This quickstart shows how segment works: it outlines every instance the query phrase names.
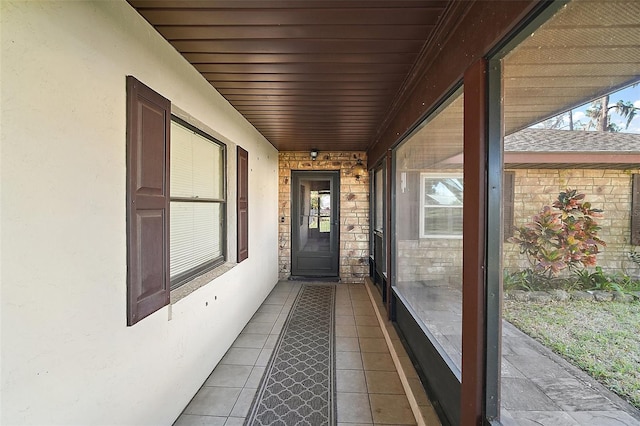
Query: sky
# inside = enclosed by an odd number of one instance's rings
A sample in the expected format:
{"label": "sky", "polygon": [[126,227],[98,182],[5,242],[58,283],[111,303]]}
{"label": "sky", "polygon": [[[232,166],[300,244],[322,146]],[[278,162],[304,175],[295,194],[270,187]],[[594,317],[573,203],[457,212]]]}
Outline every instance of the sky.
{"label": "sky", "polygon": [[[631,86],[610,94],[610,106],[621,100],[625,102],[630,101],[634,104],[635,107],[640,108],[640,83],[638,83],[634,86]],[[610,117],[612,122],[618,125],[622,129],[619,131],[626,133],[640,133],[640,110],[639,110],[627,129],[625,130],[626,120],[614,112],[613,110]],[[584,124],[589,123],[589,117],[585,117],[585,112],[590,105],[590,103],[588,103],[573,109],[573,117],[574,123],[580,121]],[[566,125],[568,130],[568,119],[567,117]],[[531,127],[540,127],[540,124]]]}

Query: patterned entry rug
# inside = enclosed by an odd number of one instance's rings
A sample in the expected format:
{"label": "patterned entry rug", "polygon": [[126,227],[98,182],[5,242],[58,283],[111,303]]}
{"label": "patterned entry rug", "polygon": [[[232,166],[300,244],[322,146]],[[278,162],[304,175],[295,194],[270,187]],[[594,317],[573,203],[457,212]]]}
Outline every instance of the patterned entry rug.
{"label": "patterned entry rug", "polygon": [[311,425],[335,425],[336,412],[335,407],[334,311],[335,285],[306,284],[302,286],[284,326],[244,425]]}

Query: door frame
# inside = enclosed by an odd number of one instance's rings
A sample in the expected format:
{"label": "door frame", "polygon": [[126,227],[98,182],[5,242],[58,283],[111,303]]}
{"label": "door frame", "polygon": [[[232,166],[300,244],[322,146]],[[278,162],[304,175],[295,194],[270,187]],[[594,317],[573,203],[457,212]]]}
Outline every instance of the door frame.
{"label": "door frame", "polygon": [[[340,170],[328,170],[324,171],[310,170],[291,170],[291,204],[290,208],[291,216],[290,230],[291,240],[291,277],[339,278],[340,274]],[[330,183],[330,189],[332,206],[330,220],[330,254],[332,267],[330,273],[320,270],[313,272],[305,271],[298,269],[296,256],[299,251],[300,223],[300,193],[300,180],[328,180]]]}

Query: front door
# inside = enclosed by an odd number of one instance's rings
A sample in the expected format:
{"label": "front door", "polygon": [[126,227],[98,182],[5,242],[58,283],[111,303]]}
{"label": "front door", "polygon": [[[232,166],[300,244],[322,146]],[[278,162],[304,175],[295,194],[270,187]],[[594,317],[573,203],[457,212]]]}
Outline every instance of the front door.
{"label": "front door", "polygon": [[292,171],[292,263],[291,272],[293,277],[339,277],[339,171]]}

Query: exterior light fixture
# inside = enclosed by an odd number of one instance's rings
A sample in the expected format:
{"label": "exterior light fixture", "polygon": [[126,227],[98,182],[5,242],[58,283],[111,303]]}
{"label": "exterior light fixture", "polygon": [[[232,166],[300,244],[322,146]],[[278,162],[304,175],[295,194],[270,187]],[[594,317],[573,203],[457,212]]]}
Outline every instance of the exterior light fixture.
{"label": "exterior light fixture", "polygon": [[356,180],[359,181],[361,177],[365,174],[366,170],[365,167],[360,158],[358,158],[356,163],[352,168],[352,175],[355,176]]}
{"label": "exterior light fixture", "polygon": [[315,149],[311,149],[310,154],[311,160],[316,160],[319,152],[318,150],[314,148]]}

